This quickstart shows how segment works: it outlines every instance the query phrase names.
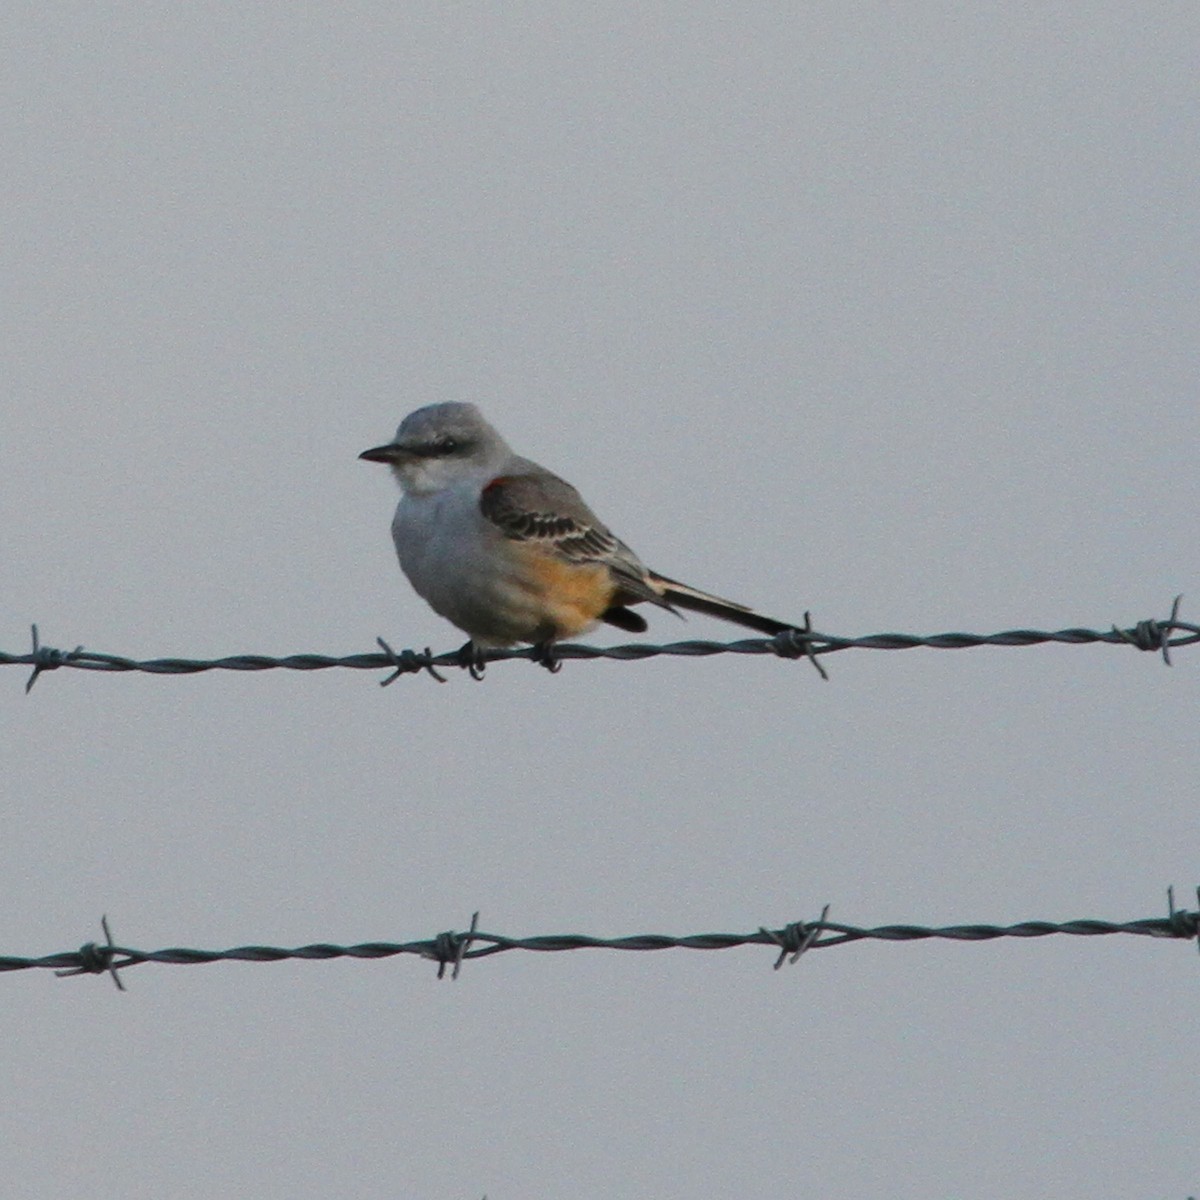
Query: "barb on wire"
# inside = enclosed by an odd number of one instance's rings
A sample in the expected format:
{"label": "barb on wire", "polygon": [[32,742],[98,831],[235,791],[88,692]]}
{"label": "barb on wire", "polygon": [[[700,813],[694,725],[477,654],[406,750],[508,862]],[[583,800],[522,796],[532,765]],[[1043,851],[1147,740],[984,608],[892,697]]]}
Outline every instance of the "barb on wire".
{"label": "barb on wire", "polygon": [[1132,630],[1121,630],[1113,625],[1113,632],[1119,634],[1122,639],[1140,650],[1147,651],[1161,650],[1163,660],[1166,666],[1171,666],[1169,650],[1171,644],[1186,644],[1182,642],[1174,643],[1169,642],[1169,633],[1179,627],[1178,616],[1183,597],[1181,593],[1175,597],[1170,616],[1165,625],[1153,620],[1140,621]]}
{"label": "barb on wire", "polygon": [[432,941],[430,950],[421,954],[438,962],[437,979],[443,979],[447,965],[453,964],[452,980],[458,979],[464,957],[476,933],[480,914],[477,910],[473,915],[468,932],[464,934],[448,931],[440,934]]}
{"label": "barb on wire", "polygon": [[55,669],[73,662],[83,651],[82,645],[78,646],[72,651],[67,652],[40,645],[37,624],[32,624],[31,629],[31,651],[27,661],[33,668],[25,686],[25,694],[29,694],[43,671]]}
{"label": "barb on wire", "polygon": [[[1168,887],[1167,891],[1169,915],[1168,920],[1175,931],[1175,936],[1197,940],[1197,947],[1200,951],[1200,913],[1189,913],[1175,908],[1174,887]],[[1196,890],[1197,894],[1198,908],[1200,908],[1200,886]]]}
{"label": "barb on wire", "polygon": [[804,953],[814,945],[818,936],[825,925],[830,906],[826,903],[818,921],[807,926],[802,922],[792,923],[778,931],[772,931],[760,926],[759,932],[766,935],[780,947],[780,953],[772,968],[777,971],[784,965],[785,961],[795,964]]}
{"label": "barb on wire", "polygon": [[78,952],[79,964],[73,968],[55,970],[57,977],[68,977],[83,974],[99,974],[108,971],[118,991],[126,990],[123,982],[117,972],[120,965],[115,962],[115,956],[122,952],[114,945],[107,917],[105,914],[100,920],[105,937],[105,944],[101,946],[93,942],[85,943]]}
{"label": "barb on wire", "polygon": [[1175,909],[1173,888],[1168,890],[1168,916],[1120,922],[1086,919],[1057,923],[1037,919],[1006,926],[978,924],[931,927],[912,925],[861,927],[829,921],[827,904],[816,922],[793,922],[776,929],[761,927],[750,933],[706,933],[680,936],[648,934],[611,938],[566,934],[518,938],[479,931],[477,911],[466,933],[449,932],[410,942],[368,942],[349,945],[318,943],[291,948],[251,945],[222,950],[175,948],[147,951],[112,944],[106,918],[103,922],[107,943],[101,947],[89,942],[79,950],[34,957],[0,956],[0,972],[51,967],[61,976],[109,972],[122,988],[117,972],[145,963],[192,965],[222,961],[273,962],[290,959],[321,960],[340,958],[373,959],[412,955],[437,962],[439,980],[452,965],[451,979],[456,979],[464,961],[511,951],[544,953],[586,949],[649,951],[672,949],[719,950],[760,944],[778,950],[774,969],[809,952],[866,940],[905,942],[935,939],[974,943],[1004,938],[1037,938],[1056,935],[1088,937],[1119,934],[1200,942],[1200,913]]}
{"label": "barb on wire", "polygon": [[[606,648],[567,642],[553,646],[553,661],[592,659],[632,661],[659,656],[707,657],[720,654],[765,655],[808,661],[827,678],[819,657],[848,649],[899,650],[916,648],[961,649],[982,646],[1024,646],[1047,643],[1131,645],[1142,651],[1161,652],[1165,663],[1171,665],[1169,649],[1200,643],[1200,626],[1178,620],[1181,597],[1176,597],[1169,618],[1144,620],[1124,629],[1115,625],[1107,630],[1071,628],[1054,631],[1019,629],[984,635],[956,632],[928,635],[882,633],[860,637],[843,637],[814,631],[807,613],[805,626],[767,638],[750,638],[727,643],[695,640],[665,644],[633,643]],[[286,656],[238,655],[208,660],[176,658],[141,660],[84,650],[81,645],[68,652],[41,645],[35,624],[31,651],[23,654],[0,653],[0,665],[32,666],[33,670],[26,686],[27,693],[41,673],[65,667],[94,671],[163,674],[191,674],[213,670],[256,671],[278,668],[301,671],[341,668],[390,671],[382,683],[385,687],[401,676],[423,672],[444,683],[438,668],[461,668],[482,679],[485,664],[521,658],[545,665],[545,648],[535,647],[478,650],[467,655],[462,648],[437,654],[410,649],[396,650],[379,638],[380,651],[337,657],[309,653]]]}

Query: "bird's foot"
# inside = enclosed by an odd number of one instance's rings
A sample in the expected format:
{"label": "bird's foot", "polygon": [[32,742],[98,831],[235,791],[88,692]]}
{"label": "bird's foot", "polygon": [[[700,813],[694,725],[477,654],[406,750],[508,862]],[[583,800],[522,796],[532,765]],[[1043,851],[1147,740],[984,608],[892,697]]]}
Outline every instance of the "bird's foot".
{"label": "bird's foot", "polygon": [[555,649],[555,643],[551,638],[533,644],[531,654],[532,661],[543,667],[552,673],[556,673],[561,670],[561,662],[557,656]]}
{"label": "bird's foot", "polygon": [[486,666],[486,662],[483,656],[483,648],[472,640],[468,640],[458,651],[458,665],[468,671],[473,680],[482,681],[484,677]]}

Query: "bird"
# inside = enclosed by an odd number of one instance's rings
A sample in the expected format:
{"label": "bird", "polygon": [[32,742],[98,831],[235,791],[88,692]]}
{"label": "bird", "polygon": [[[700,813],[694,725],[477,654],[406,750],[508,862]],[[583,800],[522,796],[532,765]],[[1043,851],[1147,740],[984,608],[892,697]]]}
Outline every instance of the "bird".
{"label": "bird", "polygon": [[702,613],[773,636],[800,628],[653,571],[596,516],[573,485],[513,450],[473,403],[443,402],[421,407],[404,418],[391,442],[362,451],[359,459],[389,465],[403,492],[390,527],[400,565],[415,591],[439,614],[469,636],[461,652],[463,664],[482,671],[481,651],[527,642],[534,647],[534,659],[555,670],[554,644],[605,623],[630,633],[645,633],[649,624],[633,607],[645,603],[680,615],[680,609]]}

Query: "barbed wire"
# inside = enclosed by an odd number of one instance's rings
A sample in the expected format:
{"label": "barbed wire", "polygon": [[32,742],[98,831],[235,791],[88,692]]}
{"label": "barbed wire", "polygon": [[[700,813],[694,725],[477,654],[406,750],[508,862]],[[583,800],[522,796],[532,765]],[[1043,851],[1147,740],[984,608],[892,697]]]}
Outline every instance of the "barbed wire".
{"label": "barbed wire", "polygon": [[1168,916],[1121,922],[1085,919],[1056,923],[1037,919],[1006,926],[977,924],[930,927],[905,924],[865,928],[829,921],[827,904],[816,922],[793,922],[778,928],[762,927],[751,933],[707,933],[681,936],[646,934],[612,938],[565,934],[517,938],[480,931],[476,911],[466,932],[447,931],[427,939],[405,942],[368,942],[349,945],[318,943],[289,948],[253,944],[224,950],[178,948],[144,951],[114,944],[106,915],[102,920],[105,943],[88,942],[79,949],[37,957],[0,956],[0,972],[51,968],[60,976],[109,973],[119,988],[124,989],[118,972],[146,963],[194,965],[225,961],[272,962],[294,959],[310,961],[340,958],[377,959],[411,954],[438,963],[438,979],[451,968],[451,978],[457,978],[465,961],[511,951],[544,953],[586,949],[649,951],[673,949],[718,950],[761,944],[776,950],[775,970],[808,952],[868,940],[903,942],[936,939],[969,942],[1062,935],[1086,937],[1119,934],[1200,942],[1200,913],[1175,909],[1173,889],[1167,888]]}
{"label": "barbed wire", "polygon": [[440,668],[467,668],[474,678],[481,678],[485,664],[522,658],[556,669],[565,660],[600,659],[632,661],[661,656],[704,657],[726,653],[757,655],[770,654],[789,659],[808,659],[825,678],[819,657],[849,649],[900,650],[916,648],[959,649],[987,646],[1025,646],[1045,643],[1130,645],[1141,651],[1160,652],[1165,663],[1171,665],[1169,650],[1200,642],[1200,626],[1178,620],[1182,596],[1176,597],[1167,620],[1147,619],[1125,629],[1114,625],[1107,630],[1071,628],[1054,631],[1019,629],[984,635],[956,632],[928,635],[882,633],[859,637],[829,635],[813,630],[807,613],[805,626],[768,638],[750,638],[727,643],[694,640],[665,644],[636,643],[607,647],[570,643],[555,644],[550,652],[538,647],[475,650],[461,649],[435,654],[429,649],[396,651],[380,637],[380,651],[338,657],[316,654],[296,654],[282,657],[248,654],[211,659],[163,658],[144,660],[84,650],[82,644],[69,652],[41,644],[37,625],[33,625],[31,651],[22,654],[0,653],[0,664],[33,667],[25,688],[27,693],[42,673],[66,667],[103,672],[140,672],[171,675],[196,673],[213,670],[254,671],[273,669],[308,671],[336,668],[391,671],[380,686],[389,685],[403,675],[423,672],[444,683]]}

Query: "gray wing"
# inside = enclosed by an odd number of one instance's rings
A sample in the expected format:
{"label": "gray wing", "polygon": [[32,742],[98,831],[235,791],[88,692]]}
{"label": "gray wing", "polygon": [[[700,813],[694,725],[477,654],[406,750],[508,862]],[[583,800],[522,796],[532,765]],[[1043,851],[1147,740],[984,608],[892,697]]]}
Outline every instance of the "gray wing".
{"label": "gray wing", "polygon": [[484,518],[512,540],[536,542],[548,552],[574,564],[603,563],[613,572],[620,590],[617,603],[648,601],[670,608],[670,604],[652,584],[650,574],[631,549],[618,539],[592,512],[575,488],[556,476],[539,468],[536,473],[499,475],[482,489],[479,506]]}

